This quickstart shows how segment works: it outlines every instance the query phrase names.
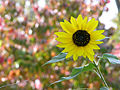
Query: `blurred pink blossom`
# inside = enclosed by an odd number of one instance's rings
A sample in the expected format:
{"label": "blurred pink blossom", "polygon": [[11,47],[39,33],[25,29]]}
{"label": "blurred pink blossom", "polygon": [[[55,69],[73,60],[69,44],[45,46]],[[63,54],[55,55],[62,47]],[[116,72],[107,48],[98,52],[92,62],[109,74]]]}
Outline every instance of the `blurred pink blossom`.
{"label": "blurred pink blossom", "polygon": [[4,19],[0,16],[0,31],[3,30],[3,29],[5,25]]}
{"label": "blurred pink blossom", "polygon": [[35,88],[39,90],[42,90],[42,85],[39,79],[36,79],[35,82]]}

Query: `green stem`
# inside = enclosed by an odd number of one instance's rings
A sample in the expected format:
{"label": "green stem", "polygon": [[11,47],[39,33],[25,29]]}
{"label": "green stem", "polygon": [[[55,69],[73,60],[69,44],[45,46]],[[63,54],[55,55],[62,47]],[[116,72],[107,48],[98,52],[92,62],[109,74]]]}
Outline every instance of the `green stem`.
{"label": "green stem", "polygon": [[104,83],[104,85],[108,88],[109,88],[101,72],[95,62],[94,60],[93,62],[96,68],[98,73],[99,73],[100,77]]}

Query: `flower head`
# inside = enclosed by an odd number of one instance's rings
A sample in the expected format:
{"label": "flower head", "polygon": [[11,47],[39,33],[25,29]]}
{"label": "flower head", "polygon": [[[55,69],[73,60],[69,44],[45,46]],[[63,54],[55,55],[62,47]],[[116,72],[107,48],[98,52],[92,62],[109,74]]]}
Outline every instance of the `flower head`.
{"label": "flower head", "polygon": [[89,21],[88,23],[87,18],[86,16],[84,19],[83,19],[81,15],[79,15],[76,20],[74,17],[71,17],[70,22],[69,22],[66,20],[63,21],[65,22],[60,22],[61,27],[63,28],[64,32],[55,32],[55,33],[58,37],[55,39],[60,42],[61,42],[61,43],[57,45],[57,46],[61,48],[66,48],[61,52],[65,52],[67,53],[66,58],[68,58],[72,56],[73,56],[73,59],[76,60],[78,59],[78,56],[83,56],[85,58],[87,57],[91,60],[89,61],[93,61],[94,60],[94,56],[95,54],[93,50],[96,49],[100,49],[98,45],[96,44],[100,44],[104,42],[100,41],[101,40],[105,38],[105,36],[101,34],[105,31],[103,30],[95,30],[96,26],[97,28],[98,23],[99,22],[94,19],[94,18]]}

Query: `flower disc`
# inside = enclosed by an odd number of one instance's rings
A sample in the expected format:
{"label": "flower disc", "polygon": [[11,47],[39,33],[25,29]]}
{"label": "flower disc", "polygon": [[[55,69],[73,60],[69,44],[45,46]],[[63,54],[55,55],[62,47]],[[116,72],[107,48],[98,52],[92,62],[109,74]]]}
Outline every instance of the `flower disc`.
{"label": "flower disc", "polygon": [[89,43],[90,39],[90,34],[84,30],[78,30],[73,34],[72,38],[75,45],[76,44],[78,46],[85,46]]}

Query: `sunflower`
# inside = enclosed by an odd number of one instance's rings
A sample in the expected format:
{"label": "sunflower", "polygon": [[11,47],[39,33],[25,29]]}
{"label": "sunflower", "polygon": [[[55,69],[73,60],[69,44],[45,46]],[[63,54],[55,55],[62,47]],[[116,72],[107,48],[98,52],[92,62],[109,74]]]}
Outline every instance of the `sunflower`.
{"label": "sunflower", "polygon": [[84,58],[88,57],[90,61],[93,61],[94,60],[94,56],[95,54],[93,50],[96,49],[100,49],[100,47],[96,44],[102,44],[103,42],[99,40],[101,40],[105,38],[105,37],[102,33],[105,31],[103,30],[95,30],[95,29],[98,25],[98,21],[93,18],[88,22],[88,18],[86,17],[83,19],[81,15],[79,15],[76,20],[73,16],[72,18],[71,16],[70,21],[69,23],[67,20],[64,20],[64,22],[60,22],[60,24],[62,28],[65,31],[63,32],[55,32],[55,33],[58,37],[55,39],[60,42],[62,42],[58,44],[57,47],[63,48],[65,49],[61,52],[63,52],[67,53],[66,58],[68,58],[72,56],[73,56],[73,60],[77,60],[79,56],[83,56]]}

